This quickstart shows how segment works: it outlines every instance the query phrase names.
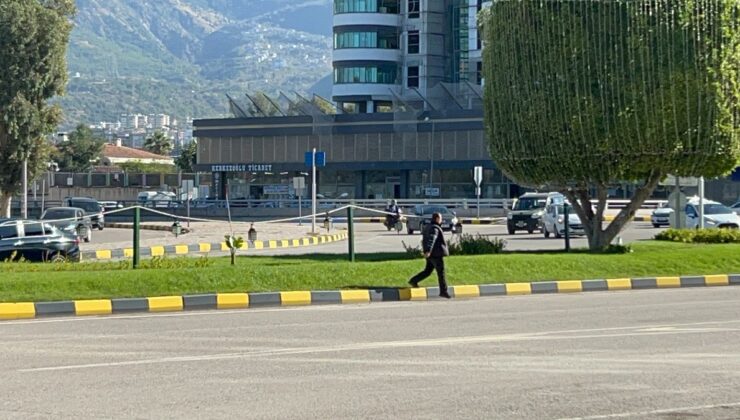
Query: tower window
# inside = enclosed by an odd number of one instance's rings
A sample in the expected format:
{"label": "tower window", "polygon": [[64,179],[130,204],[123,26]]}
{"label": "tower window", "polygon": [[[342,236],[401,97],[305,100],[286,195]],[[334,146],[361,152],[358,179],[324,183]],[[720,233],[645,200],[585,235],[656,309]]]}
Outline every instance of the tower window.
{"label": "tower window", "polygon": [[420,0],[408,0],[408,18],[419,18],[420,16]]}
{"label": "tower window", "polygon": [[408,54],[418,54],[420,50],[420,38],[419,31],[408,31],[408,43],[407,50]]}
{"label": "tower window", "polygon": [[409,66],[407,72],[407,88],[419,88],[419,66]]}

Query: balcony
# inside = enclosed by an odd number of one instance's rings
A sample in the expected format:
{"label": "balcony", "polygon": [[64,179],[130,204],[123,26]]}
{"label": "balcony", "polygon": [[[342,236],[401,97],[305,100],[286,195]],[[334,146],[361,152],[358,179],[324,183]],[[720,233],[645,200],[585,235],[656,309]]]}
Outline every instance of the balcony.
{"label": "balcony", "polygon": [[333,62],[348,61],[374,61],[397,62],[401,62],[402,58],[401,50],[397,49],[362,48],[348,48],[344,49],[337,49],[333,51]]}

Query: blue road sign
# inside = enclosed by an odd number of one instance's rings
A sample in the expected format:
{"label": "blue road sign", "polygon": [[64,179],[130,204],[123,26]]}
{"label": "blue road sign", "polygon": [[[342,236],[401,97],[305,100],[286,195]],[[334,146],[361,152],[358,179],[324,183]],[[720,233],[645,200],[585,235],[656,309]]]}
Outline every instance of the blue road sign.
{"label": "blue road sign", "polygon": [[[326,166],[326,156],[325,152],[317,151],[316,154],[316,166],[321,167]],[[313,161],[312,152],[305,152],[305,165],[308,167],[312,167]]]}

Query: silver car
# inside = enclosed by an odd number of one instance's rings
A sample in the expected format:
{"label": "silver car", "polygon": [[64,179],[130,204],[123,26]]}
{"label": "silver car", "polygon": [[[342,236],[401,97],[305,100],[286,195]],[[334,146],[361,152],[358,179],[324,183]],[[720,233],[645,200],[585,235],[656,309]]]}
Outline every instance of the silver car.
{"label": "silver car", "polygon": [[455,213],[444,206],[438,205],[416,205],[412,214],[407,220],[407,233],[412,234],[416,231],[421,231],[425,225],[432,223],[432,217],[433,213],[440,213],[442,217],[442,221],[441,226],[444,231],[452,231],[454,232],[462,228]]}

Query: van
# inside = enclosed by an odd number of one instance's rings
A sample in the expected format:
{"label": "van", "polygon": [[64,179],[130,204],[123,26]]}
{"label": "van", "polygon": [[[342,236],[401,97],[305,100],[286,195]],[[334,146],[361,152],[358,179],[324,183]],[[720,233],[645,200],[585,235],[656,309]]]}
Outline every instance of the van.
{"label": "van", "polygon": [[512,209],[507,215],[507,230],[510,235],[514,235],[519,230],[524,230],[531,234],[536,230],[542,230],[542,225],[541,223],[546,207],[552,204],[564,204],[565,198],[561,193],[555,192],[549,192],[547,193],[525,193],[516,200]]}

